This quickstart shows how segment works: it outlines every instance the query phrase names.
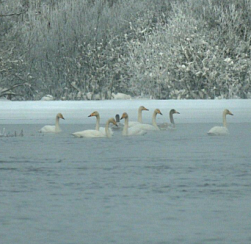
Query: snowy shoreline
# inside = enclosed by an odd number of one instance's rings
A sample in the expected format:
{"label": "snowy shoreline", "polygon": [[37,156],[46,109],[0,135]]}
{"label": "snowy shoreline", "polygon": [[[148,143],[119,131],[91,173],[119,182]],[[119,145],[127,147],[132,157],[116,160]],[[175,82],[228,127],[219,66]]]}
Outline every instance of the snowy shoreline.
{"label": "snowy shoreline", "polygon": [[251,99],[215,100],[133,100],[112,100],[90,101],[3,101],[5,100],[0,101],[0,124],[42,124],[46,122],[53,122],[57,112],[61,112],[66,119],[64,123],[69,124],[89,124],[95,122],[86,117],[92,112],[96,110],[101,114],[101,121],[103,122],[110,117],[114,117],[116,113],[121,114],[126,111],[129,115],[131,120],[137,120],[137,110],[139,106],[143,105],[149,109],[149,112],[144,112],[143,117],[144,122],[150,123],[151,121],[152,113],[155,108],[159,108],[163,114],[163,116],[156,117],[158,122],[164,122],[169,120],[168,115],[170,109],[174,108],[182,114],[175,116],[176,123],[209,123],[214,122],[221,123],[223,109],[227,108],[234,114],[233,118],[229,118],[229,123],[247,123],[251,122]]}

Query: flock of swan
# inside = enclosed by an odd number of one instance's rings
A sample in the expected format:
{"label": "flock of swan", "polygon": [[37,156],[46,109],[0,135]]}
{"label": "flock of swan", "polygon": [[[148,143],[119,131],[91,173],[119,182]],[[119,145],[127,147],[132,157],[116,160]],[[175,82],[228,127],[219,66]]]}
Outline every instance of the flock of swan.
{"label": "flock of swan", "polygon": [[[84,138],[111,137],[112,137],[113,133],[113,129],[122,128],[122,135],[124,136],[143,135],[147,133],[147,131],[157,131],[171,129],[175,129],[175,125],[173,115],[176,114],[181,114],[174,109],[170,109],[169,115],[170,123],[157,124],[156,117],[158,114],[163,115],[159,109],[155,109],[152,116],[152,124],[146,124],[142,122],[142,111],[150,111],[143,106],[140,106],[138,110],[138,121],[129,121],[129,116],[125,111],[120,118],[118,114],[114,117],[117,119],[112,118],[108,119],[106,123],[105,127],[100,127],[100,115],[96,110],[87,117],[96,117],[96,125],[95,129],[84,130],[72,133],[73,137]],[[225,135],[229,134],[226,121],[226,115],[233,115],[227,108],[223,112],[223,126],[216,126],[210,129],[207,134],[210,135]],[[57,133],[62,132],[59,123],[59,119],[64,119],[63,115],[59,112],[56,116],[56,120],[55,125],[47,125],[41,128],[39,132],[44,133]],[[124,119],[124,125],[119,122]],[[111,129],[110,123],[113,127]]]}

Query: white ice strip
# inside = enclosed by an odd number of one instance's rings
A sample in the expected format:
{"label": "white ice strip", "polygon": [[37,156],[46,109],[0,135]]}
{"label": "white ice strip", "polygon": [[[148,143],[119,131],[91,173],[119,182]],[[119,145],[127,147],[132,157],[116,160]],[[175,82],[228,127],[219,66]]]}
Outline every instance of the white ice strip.
{"label": "white ice strip", "polygon": [[177,110],[181,114],[175,116],[175,123],[209,123],[213,122],[218,123],[222,123],[222,111],[226,108],[230,110],[235,116],[228,116],[228,123],[251,123],[251,100],[245,100],[237,99],[235,100],[113,100],[91,101],[24,101],[20,102],[14,101],[0,101],[0,124],[42,124],[46,122],[54,122],[57,113],[62,113],[66,119],[62,123],[73,124],[95,124],[95,122],[92,118],[88,118],[89,114],[96,110],[100,113],[101,119],[101,124],[104,124],[107,119],[118,114],[122,115],[123,112],[127,112],[129,116],[130,120],[137,120],[137,113],[138,107],[142,105],[149,109],[149,111],[143,111],[143,123],[151,123],[152,114],[155,108],[159,108],[163,114],[163,116],[157,116],[157,123],[166,122],[169,120],[169,111],[173,108]]}

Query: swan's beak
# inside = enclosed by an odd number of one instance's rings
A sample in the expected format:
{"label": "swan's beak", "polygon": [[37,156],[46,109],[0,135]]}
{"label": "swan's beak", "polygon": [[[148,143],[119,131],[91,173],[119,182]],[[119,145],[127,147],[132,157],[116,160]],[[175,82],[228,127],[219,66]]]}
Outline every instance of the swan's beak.
{"label": "swan's beak", "polygon": [[161,112],[158,114],[163,115]]}
{"label": "swan's beak", "polygon": [[61,118],[65,120],[65,118],[63,117]]}
{"label": "swan's beak", "polygon": [[177,111],[174,113],[179,114],[181,114]]}
{"label": "swan's beak", "polygon": [[121,120],[126,118],[126,116],[125,115],[121,115],[123,116],[119,119]]}
{"label": "swan's beak", "polygon": [[144,107],[144,109],[142,110],[148,111],[150,110]]}
{"label": "swan's beak", "polygon": [[233,116],[235,114],[232,114],[231,112],[228,114]]}

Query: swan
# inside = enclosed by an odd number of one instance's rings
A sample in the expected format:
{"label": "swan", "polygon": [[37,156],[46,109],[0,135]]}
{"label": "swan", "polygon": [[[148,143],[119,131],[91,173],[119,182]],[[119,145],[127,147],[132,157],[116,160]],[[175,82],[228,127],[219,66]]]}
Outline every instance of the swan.
{"label": "swan", "polygon": [[152,120],[152,125],[150,124],[138,124],[132,127],[134,127],[139,128],[143,130],[150,131],[156,130],[160,130],[156,122],[156,118],[157,114],[158,114],[162,115],[161,111],[159,109],[155,109],[153,113]]}
{"label": "swan", "polygon": [[207,134],[210,135],[225,135],[229,134],[228,127],[227,129],[226,115],[230,115],[234,116],[233,115],[228,109],[225,109],[223,112],[223,126],[215,126],[209,130]]}
{"label": "swan", "polygon": [[128,125],[130,127],[134,126],[140,123],[142,124],[142,111],[150,111],[148,109],[143,106],[140,106],[138,109],[138,120],[136,121],[130,121]]}
{"label": "swan", "polygon": [[61,132],[61,130],[59,125],[59,121],[60,117],[62,119],[64,119],[63,115],[60,113],[59,112],[56,116],[56,121],[55,126],[49,125],[47,125],[41,128],[39,132],[48,133],[57,133]]}
{"label": "swan", "polygon": [[170,123],[163,123],[159,125],[158,125],[161,131],[162,130],[171,129],[175,129],[175,124],[173,116],[173,114],[181,114],[174,109],[171,109],[169,113],[169,115]]}
{"label": "swan", "polygon": [[[98,112],[96,111],[95,111],[88,116],[89,117],[91,117],[95,116],[96,118],[96,125],[95,130],[100,131],[105,134],[105,127],[100,127],[100,116]],[[113,133],[112,129],[109,128],[111,134],[113,134]]]}
{"label": "swan", "polygon": [[105,133],[102,132],[97,130],[86,130],[73,133],[71,134],[74,136],[80,138],[84,137],[88,138],[103,137],[110,137],[108,138],[112,137],[112,133],[111,135],[109,128],[109,124],[111,123],[115,125],[116,125],[116,122],[114,118],[110,118],[106,123],[105,129]]}
{"label": "swan", "polygon": [[117,124],[117,126],[113,125],[112,126],[112,130],[115,129],[115,130],[119,130],[123,129],[123,125],[124,127],[123,123],[120,122],[120,118],[119,114],[116,114],[115,116],[115,120]]}
{"label": "swan", "polygon": [[119,127],[120,122],[120,118],[119,114],[116,114],[115,117],[116,122]]}
{"label": "swan", "polygon": [[123,113],[121,117],[121,119],[125,119],[125,123],[123,128],[122,135],[125,136],[139,135],[143,135],[147,132],[135,126],[128,128],[129,118],[127,113]]}

